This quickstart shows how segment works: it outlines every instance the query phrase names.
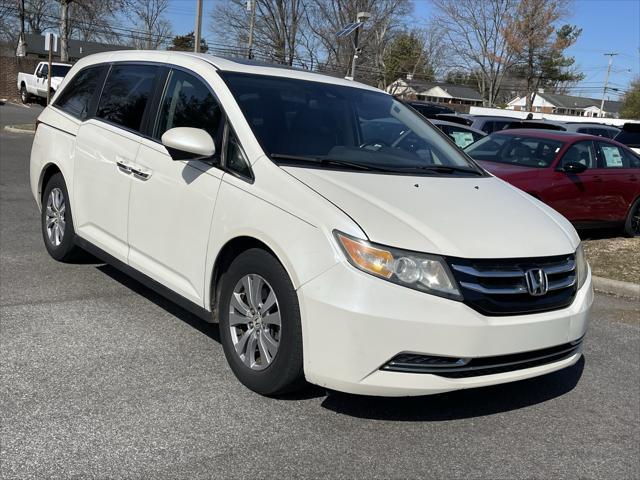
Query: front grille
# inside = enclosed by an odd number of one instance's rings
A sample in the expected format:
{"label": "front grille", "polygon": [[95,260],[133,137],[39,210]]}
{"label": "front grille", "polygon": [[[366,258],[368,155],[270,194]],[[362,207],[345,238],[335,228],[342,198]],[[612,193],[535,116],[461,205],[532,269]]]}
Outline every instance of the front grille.
{"label": "front grille", "polygon": [[[496,316],[528,314],[560,309],[570,305],[573,300],[577,290],[576,286],[577,278],[574,254],[561,256],[537,258],[502,259],[496,260],[490,259],[474,260],[455,258],[448,259],[452,272],[460,287],[465,303],[483,315]],[[528,290],[525,275],[527,270],[537,268],[543,269],[548,280],[548,290],[546,294],[538,296],[531,295]]]}
{"label": "front grille", "polygon": [[381,367],[381,370],[399,372],[432,374],[450,378],[464,378],[502,373],[530,368],[556,362],[570,357],[580,351],[582,338],[573,342],[549,348],[528,352],[489,357],[469,358],[456,358],[403,353],[398,355]]}

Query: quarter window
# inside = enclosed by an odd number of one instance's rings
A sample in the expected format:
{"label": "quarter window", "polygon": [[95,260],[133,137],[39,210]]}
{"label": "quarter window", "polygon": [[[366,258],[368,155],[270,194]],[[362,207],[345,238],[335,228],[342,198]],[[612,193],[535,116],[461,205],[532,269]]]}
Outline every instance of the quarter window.
{"label": "quarter window", "polygon": [[141,127],[143,114],[149,99],[152,94],[158,67],[150,65],[114,65],[108,75],[99,103],[96,116],[100,118],[135,131],[139,131]]}
{"label": "quarter window", "polygon": [[230,170],[246,178],[252,178],[252,175],[249,164],[236,136],[232,129],[229,126],[228,130],[228,134],[226,158],[226,167]]}
{"label": "quarter window", "polygon": [[179,127],[189,127],[203,129],[209,133],[215,141],[217,137],[222,116],[220,108],[209,88],[201,81],[189,74],[178,70],[172,70],[169,79],[156,124],[154,137],[160,139],[163,133],[172,128]]}
{"label": "quarter window", "polygon": [[69,82],[56,100],[54,105],[65,112],[81,120],[86,119],[90,112],[90,104],[95,92],[98,88],[103,74],[107,67],[105,66],[98,66],[84,69],[74,76]]}

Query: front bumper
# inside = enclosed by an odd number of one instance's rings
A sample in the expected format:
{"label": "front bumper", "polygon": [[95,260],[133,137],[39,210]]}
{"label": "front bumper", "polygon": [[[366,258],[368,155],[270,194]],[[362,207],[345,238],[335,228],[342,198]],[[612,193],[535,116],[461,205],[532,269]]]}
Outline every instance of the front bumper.
{"label": "front bumper", "polygon": [[564,309],[530,315],[490,317],[484,316],[462,303],[438,297],[393,284],[363,273],[344,263],[340,263],[325,273],[304,285],[298,290],[303,324],[304,362],[305,376],[309,382],[344,392],[388,396],[423,395],[509,382],[546,374],[575,364],[581,356],[579,351],[568,357],[548,364],[502,373],[464,378],[449,378],[432,374],[383,371],[381,367],[399,353],[469,358],[497,356],[538,350],[575,341],[585,334],[593,296],[590,272],[584,286],[578,291],[572,304]]}

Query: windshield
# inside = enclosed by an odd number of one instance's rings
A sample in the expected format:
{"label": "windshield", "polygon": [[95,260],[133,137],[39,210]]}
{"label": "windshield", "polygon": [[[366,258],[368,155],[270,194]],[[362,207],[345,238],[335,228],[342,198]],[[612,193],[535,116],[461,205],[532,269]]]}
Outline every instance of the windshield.
{"label": "windshield", "polygon": [[483,175],[483,171],[462,154],[440,133],[419,115],[385,93],[325,83],[270,76],[223,72],[222,76],[229,87],[265,153],[275,162],[320,168],[380,171],[397,173]]}
{"label": "windshield", "polygon": [[68,73],[71,68],[70,66],[62,65],[52,65],[52,77],[63,77]]}
{"label": "windshield", "polygon": [[539,168],[549,167],[564,143],[555,140],[525,136],[503,135],[494,133],[465,148],[465,152],[475,160],[489,161],[514,165]]}

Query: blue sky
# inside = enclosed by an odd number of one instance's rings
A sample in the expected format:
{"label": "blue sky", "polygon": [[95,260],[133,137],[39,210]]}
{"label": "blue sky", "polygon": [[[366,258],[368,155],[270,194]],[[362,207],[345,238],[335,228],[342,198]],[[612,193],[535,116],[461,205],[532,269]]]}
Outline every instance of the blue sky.
{"label": "blue sky", "polygon": [[[614,59],[613,67],[610,79],[610,86],[624,89],[634,77],[640,76],[640,0],[574,0],[571,14],[564,22],[578,25],[583,31],[579,40],[568,52],[576,58],[576,62],[587,77],[573,93],[585,96],[600,98],[608,60],[603,54],[609,52],[620,53]],[[173,24],[174,34],[184,34],[194,29],[195,0],[171,0],[168,15]],[[204,0],[203,36],[210,42],[216,43],[216,34],[211,28],[211,13],[215,4],[220,0]],[[426,23],[433,13],[430,0],[414,0],[415,9],[414,16],[416,26]]]}

